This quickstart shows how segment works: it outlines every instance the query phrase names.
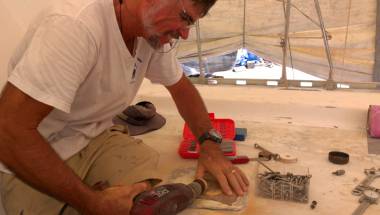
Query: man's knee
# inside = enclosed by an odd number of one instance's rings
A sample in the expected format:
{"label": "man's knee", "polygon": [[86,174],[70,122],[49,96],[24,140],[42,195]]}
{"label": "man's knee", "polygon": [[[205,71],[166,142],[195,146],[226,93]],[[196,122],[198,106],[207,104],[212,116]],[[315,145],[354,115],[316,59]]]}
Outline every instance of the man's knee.
{"label": "man's knee", "polygon": [[119,144],[121,148],[125,148],[126,149],[128,154],[132,153],[140,156],[150,160],[158,160],[159,158],[159,153],[153,148],[145,143],[140,139],[132,137],[128,135],[122,135],[122,139],[117,141],[114,141]]}
{"label": "man's knee", "polygon": [[154,149],[146,144],[141,140],[122,134],[113,136],[101,145],[93,164],[89,170],[89,172],[86,177],[86,183],[93,184],[99,181],[106,180],[112,183],[114,182],[133,183],[156,175],[155,171],[159,161],[159,153]]}
{"label": "man's knee", "polygon": [[146,166],[148,168],[155,168],[157,167],[160,156],[158,152],[153,148],[144,143],[140,140],[139,139],[138,147],[134,151],[128,152],[134,154],[132,155],[138,159],[135,160],[139,162],[136,163],[137,166],[142,165]]}
{"label": "man's knee", "polygon": [[142,150],[146,151],[147,156],[154,158],[157,158],[158,160],[159,155],[158,151],[144,142],[143,140],[136,138],[134,138],[137,144],[145,149]]}

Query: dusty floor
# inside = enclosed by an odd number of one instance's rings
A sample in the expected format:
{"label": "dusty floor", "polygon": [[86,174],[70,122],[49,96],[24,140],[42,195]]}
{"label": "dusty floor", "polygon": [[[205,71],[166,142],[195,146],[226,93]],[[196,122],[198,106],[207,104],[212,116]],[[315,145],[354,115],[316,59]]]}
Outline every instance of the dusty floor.
{"label": "dusty floor", "polygon": [[[254,156],[258,151],[253,148],[253,143],[258,143],[278,153],[286,152],[299,157],[297,165],[309,170],[312,175],[310,190],[310,200],[317,200],[318,204],[315,210],[311,210],[308,204],[291,203],[265,199],[255,196],[255,179],[258,167],[256,163],[245,164],[240,166],[251,179],[248,208],[239,212],[229,212],[188,209],[181,214],[284,214],[284,210],[288,214],[351,214],[358,205],[358,197],[351,195],[351,191],[364,177],[363,169],[373,167],[380,167],[380,156],[367,155],[367,142],[365,130],[366,112],[369,104],[380,103],[380,92],[362,91],[286,90],[278,88],[268,88],[249,86],[197,86],[205,101],[210,112],[215,112],[218,118],[229,118],[234,119],[237,127],[246,127],[248,131],[247,141],[239,143],[239,154]],[[159,167],[162,178],[167,180],[174,170],[181,168],[187,168],[196,166],[196,161],[181,159],[177,153],[178,145],[181,139],[183,121],[179,116],[165,88],[145,81],[135,101],[147,100],[152,102],[156,105],[158,112],[166,117],[167,123],[162,129],[139,137],[158,150],[161,154]],[[350,164],[339,166],[329,163],[327,159],[327,153],[335,149],[348,152],[351,156]],[[366,211],[365,215],[380,214],[380,205],[373,205]],[[346,175],[339,177],[334,176],[330,173],[341,168],[346,170]],[[374,185],[380,189],[380,180]]]}

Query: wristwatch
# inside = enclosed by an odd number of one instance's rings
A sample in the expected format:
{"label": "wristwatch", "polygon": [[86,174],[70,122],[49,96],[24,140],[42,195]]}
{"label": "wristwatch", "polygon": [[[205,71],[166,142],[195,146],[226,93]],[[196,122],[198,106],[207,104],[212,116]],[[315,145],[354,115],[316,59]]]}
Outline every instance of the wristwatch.
{"label": "wristwatch", "polygon": [[204,141],[209,140],[210,140],[218,144],[220,144],[222,143],[222,139],[223,139],[221,134],[216,130],[214,129],[210,129],[210,130],[201,135],[198,139],[198,142],[201,144],[203,144]]}

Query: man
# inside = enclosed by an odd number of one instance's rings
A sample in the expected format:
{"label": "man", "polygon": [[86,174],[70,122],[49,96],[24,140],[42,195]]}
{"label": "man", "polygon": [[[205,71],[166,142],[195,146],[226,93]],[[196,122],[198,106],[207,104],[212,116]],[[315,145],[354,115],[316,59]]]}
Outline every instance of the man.
{"label": "man", "polygon": [[[202,142],[196,177],[202,177],[206,170],[215,176],[226,194],[236,193],[241,196],[247,190],[248,180],[242,171],[230,163],[223,155],[218,144],[218,135],[214,133],[205,107],[196,89],[183,74],[169,45],[173,38],[188,38],[189,26],[205,15],[215,0],[92,0],[61,0],[48,11],[39,16],[27,33],[10,62],[9,71],[9,78],[0,98],[0,161],[8,168],[2,167],[1,181],[1,193],[7,214],[55,214],[64,211],[64,202],[79,212],[85,214],[128,214],[131,207],[133,196],[150,188],[147,183],[136,183],[153,175],[148,175],[158,160],[157,153],[137,139],[131,138],[125,128],[112,125],[112,117],[119,113],[131,103],[144,77],[166,86],[174,100],[181,115],[190,126],[193,132]],[[112,187],[97,192],[91,187],[99,181],[108,181]]]}

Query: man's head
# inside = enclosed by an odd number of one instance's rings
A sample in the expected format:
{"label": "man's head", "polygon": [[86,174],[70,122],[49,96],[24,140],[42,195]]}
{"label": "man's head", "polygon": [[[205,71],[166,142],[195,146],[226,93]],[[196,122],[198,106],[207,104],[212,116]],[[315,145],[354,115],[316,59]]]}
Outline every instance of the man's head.
{"label": "man's head", "polygon": [[164,44],[168,43],[173,39],[180,39],[178,38],[187,39],[188,37],[190,28],[198,19],[204,17],[207,13],[217,0],[147,0],[146,4],[142,4],[141,8],[141,21],[143,28],[142,36],[146,39],[153,48],[157,49],[161,48]]}

